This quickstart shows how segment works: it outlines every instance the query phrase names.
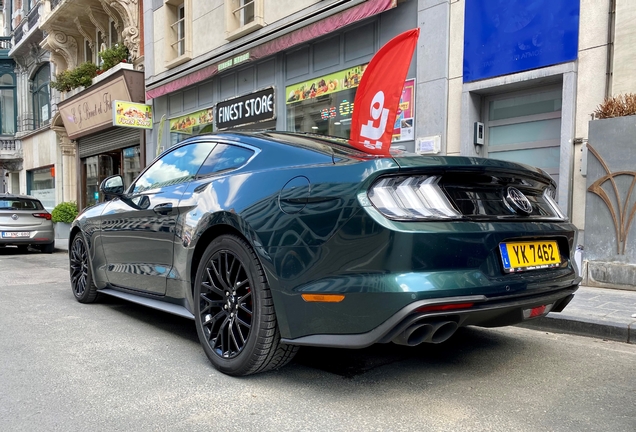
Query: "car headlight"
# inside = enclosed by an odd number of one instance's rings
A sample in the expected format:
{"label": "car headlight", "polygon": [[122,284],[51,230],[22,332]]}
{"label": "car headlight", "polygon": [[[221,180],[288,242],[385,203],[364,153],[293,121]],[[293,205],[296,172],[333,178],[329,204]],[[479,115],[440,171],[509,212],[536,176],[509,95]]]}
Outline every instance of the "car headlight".
{"label": "car headlight", "polygon": [[463,217],[452,205],[438,184],[440,176],[413,176],[411,177],[385,177],[376,182],[369,190],[368,197],[375,208],[390,219],[415,220],[440,219],[457,219]]}

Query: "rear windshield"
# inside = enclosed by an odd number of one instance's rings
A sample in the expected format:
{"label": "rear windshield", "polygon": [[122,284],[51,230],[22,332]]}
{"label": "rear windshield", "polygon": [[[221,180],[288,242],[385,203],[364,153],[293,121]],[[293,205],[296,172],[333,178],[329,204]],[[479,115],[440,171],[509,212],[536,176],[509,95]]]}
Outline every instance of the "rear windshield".
{"label": "rear windshield", "polygon": [[37,200],[18,198],[13,198],[9,199],[1,198],[0,201],[0,210],[42,210],[43,208],[42,204]]}
{"label": "rear windshield", "polygon": [[335,137],[316,134],[308,134],[288,133],[278,131],[274,132],[265,132],[263,135],[275,140],[300,147],[302,147],[327,154],[338,154],[363,158],[368,158],[372,156],[357,149],[348,144],[346,139]]}

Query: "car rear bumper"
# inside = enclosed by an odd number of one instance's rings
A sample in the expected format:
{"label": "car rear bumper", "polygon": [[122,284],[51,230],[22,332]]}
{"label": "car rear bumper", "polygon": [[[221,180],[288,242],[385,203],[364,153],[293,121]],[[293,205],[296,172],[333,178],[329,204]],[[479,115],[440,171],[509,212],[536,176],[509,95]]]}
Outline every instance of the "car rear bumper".
{"label": "car rear bumper", "polygon": [[0,230],[0,232],[29,232],[29,237],[23,237],[9,238],[3,237],[0,233],[0,245],[41,245],[53,243],[55,239],[54,230],[26,230],[22,231],[17,229],[7,230]]}
{"label": "car rear bumper", "polygon": [[[517,324],[531,318],[524,316],[524,312],[545,306],[550,306],[550,312],[560,312],[570,302],[578,288],[579,279],[576,285],[535,295],[514,295],[506,297],[490,298],[480,295],[432,299],[417,301],[405,306],[377,327],[368,332],[356,334],[317,334],[291,339],[282,339],[283,343],[294,345],[348,348],[364,348],[373,344],[393,342],[408,345],[415,345],[418,343],[407,343],[412,330],[427,326],[434,330],[444,325],[448,328],[453,328],[449,336],[458,328],[467,326],[496,327]],[[443,305],[457,305],[461,308],[445,311],[436,310],[426,311]],[[424,337],[420,342],[443,342]]]}

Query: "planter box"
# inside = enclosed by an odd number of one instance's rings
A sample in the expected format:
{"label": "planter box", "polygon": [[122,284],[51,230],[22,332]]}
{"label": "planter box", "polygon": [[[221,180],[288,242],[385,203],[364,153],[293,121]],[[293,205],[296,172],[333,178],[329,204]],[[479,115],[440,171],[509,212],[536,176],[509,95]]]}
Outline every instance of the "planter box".
{"label": "planter box", "polygon": [[584,270],[582,275],[585,285],[636,290],[636,212],[636,189],[630,189],[636,177],[636,144],[633,139],[636,134],[636,115],[591,121],[589,125],[589,137],[587,151],[587,160],[585,228]]}
{"label": "planter box", "polygon": [[121,63],[121,62],[116,65],[110,69],[101,74],[96,76],[92,80],[93,85],[107,78],[115,73],[120,70],[134,70],[133,64],[129,63]]}
{"label": "planter box", "polygon": [[54,224],[55,238],[58,239],[68,239],[70,234],[70,230],[71,224],[68,223],[58,222]]}

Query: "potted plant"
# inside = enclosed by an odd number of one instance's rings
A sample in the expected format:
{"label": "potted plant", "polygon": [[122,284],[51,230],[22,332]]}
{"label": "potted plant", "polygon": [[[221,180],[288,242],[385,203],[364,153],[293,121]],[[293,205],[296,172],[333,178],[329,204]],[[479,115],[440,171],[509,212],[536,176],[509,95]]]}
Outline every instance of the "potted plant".
{"label": "potted plant", "polygon": [[55,237],[61,239],[68,239],[70,232],[70,226],[73,221],[78,215],[78,208],[76,202],[61,202],[51,211],[51,219],[55,226]]}
{"label": "potted plant", "polygon": [[129,53],[128,48],[123,44],[116,44],[112,47],[103,50],[98,54],[102,61],[100,69],[102,73],[112,68],[120,63],[128,63]]}
{"label": "potted plant", "polygon": [[66,92],[79,87],[89,87],[92,83],[92,79],[97,75],[98,67],[94,63],[86,62],[71,70],[63,71],[56,75],[56,81],[51,82],[51,87],[61,92]]}

